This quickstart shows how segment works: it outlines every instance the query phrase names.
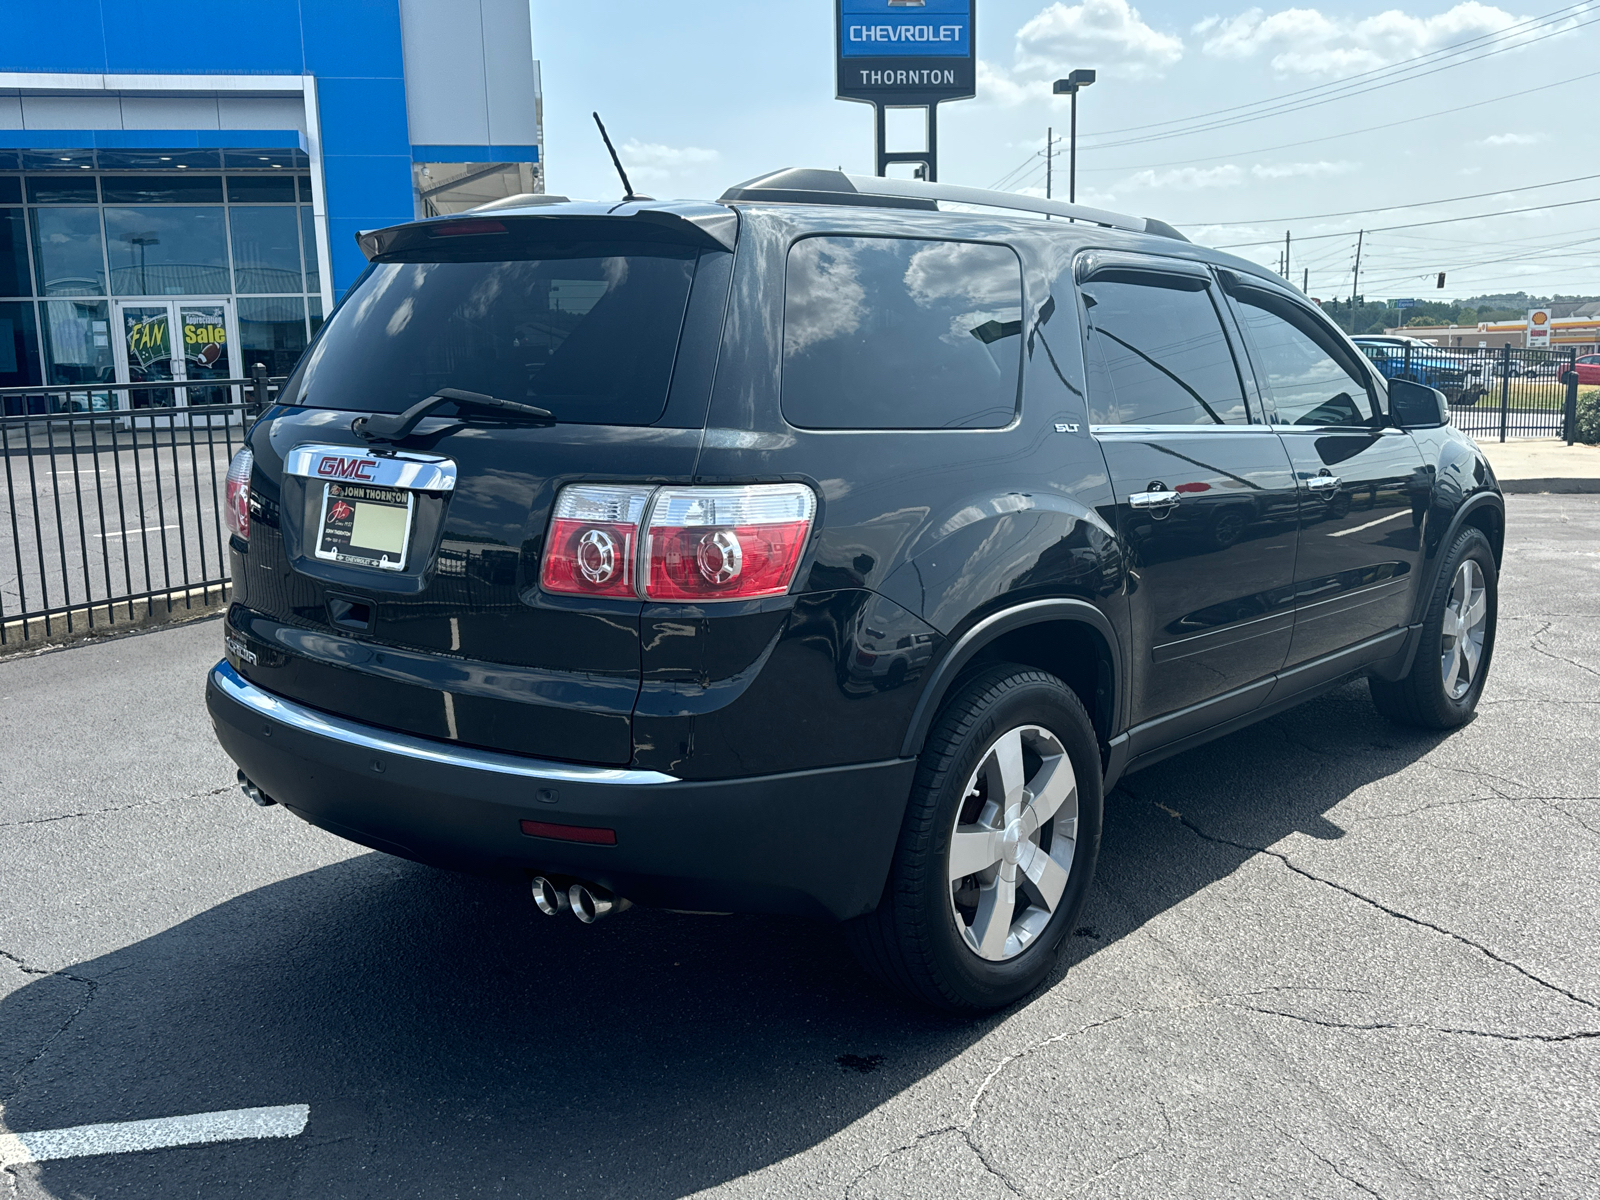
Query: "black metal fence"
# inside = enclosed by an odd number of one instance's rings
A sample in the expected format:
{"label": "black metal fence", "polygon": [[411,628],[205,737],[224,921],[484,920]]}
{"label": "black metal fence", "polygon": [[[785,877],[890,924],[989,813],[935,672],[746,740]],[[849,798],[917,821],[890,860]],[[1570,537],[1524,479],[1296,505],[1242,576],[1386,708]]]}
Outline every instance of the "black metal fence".
{"label": "black metal fence", "polygon": [[1573,379],[1576,350],[1457,348],[1437,347],[1414,341],[1368,339],[1359,343],[1363,352],[1385,377],[1411,379],[1443,391],[1451,405],[1453,424],[1478,440],[1532,437],[1564,437],[1570,442],[1574,436],[1576,385]]}
{"label": "black metal fence", "polygon": [[[163,388],[150,399],[167,399],[172,384],[86,385],[0,389],[0,439],[4,511],[0,513],[0,652],[120,627],[127,628],[217,607],[227,596],[229,567],[223,512],[226,471],[247,427],[282,382],[261,374],[253,379],[207,380],[205,396],[230,402],[136,407],[142,390]],[[89,395],[116,399],[85,404]]]}

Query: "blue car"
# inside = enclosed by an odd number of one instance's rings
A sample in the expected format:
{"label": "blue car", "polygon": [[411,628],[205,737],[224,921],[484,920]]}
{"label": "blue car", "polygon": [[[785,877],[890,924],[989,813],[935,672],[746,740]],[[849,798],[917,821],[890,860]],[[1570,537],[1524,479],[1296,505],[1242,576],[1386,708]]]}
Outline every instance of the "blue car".
{"label": "blue car", "polygon": [[1452,404],[1474,405],[1485,392],[1481,382],[1482,369],[1477,363],[1416,339],[1399,336],[1364,335],[1351,339],[1386,379],[1403,378],[1440,390]]}

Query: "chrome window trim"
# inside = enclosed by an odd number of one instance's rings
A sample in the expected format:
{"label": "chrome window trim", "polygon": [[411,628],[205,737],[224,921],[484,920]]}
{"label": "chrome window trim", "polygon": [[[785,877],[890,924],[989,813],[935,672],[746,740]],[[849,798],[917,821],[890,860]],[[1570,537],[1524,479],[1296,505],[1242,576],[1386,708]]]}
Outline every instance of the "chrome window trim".
{"label": "chrome window trim", "polygon": [[459,746],[381,729],[317,711],[272,694],[243,678],[225,659],[212,668],[211,681],[224,696],[261,717],[270,719],[306,734],[402,758],[520,778],[603,785],[646,786],[680,782],[676,777],[654,771],[566,764]]}
{"label": "chrome window trim", "polygon": [[[398,451],[379,453],[364,448],[326,444],[309,443],[297,446],[285,456],[284,473],[306,478],[371,484],[377,486],[425,491],[453,491],[456,485],[457,465],[449,458]],[[358,478],[317,474],[317,461],[327,456],[367,460],[375,464],[368,475]]]}

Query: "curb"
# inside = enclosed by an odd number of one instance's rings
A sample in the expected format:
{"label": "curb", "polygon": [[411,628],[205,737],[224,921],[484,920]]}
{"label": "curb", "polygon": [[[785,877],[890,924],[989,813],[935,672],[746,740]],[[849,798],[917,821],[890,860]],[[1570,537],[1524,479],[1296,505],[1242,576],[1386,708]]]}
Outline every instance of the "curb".
{"label": "curb", "polygon": [[1547,478],[1509,479],[1496,476],[1503,494],[1600,494],[1600,478]]}

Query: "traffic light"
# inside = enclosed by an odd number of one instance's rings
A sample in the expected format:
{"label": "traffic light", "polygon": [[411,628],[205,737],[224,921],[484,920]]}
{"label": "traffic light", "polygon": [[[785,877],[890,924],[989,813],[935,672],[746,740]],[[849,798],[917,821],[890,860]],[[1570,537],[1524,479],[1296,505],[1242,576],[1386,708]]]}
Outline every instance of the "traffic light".
{"label": "traffic light", "polygon": [[1439,272],[1437,275],[1436,289],[1443,289],[1445,285],[1446,272]]}

